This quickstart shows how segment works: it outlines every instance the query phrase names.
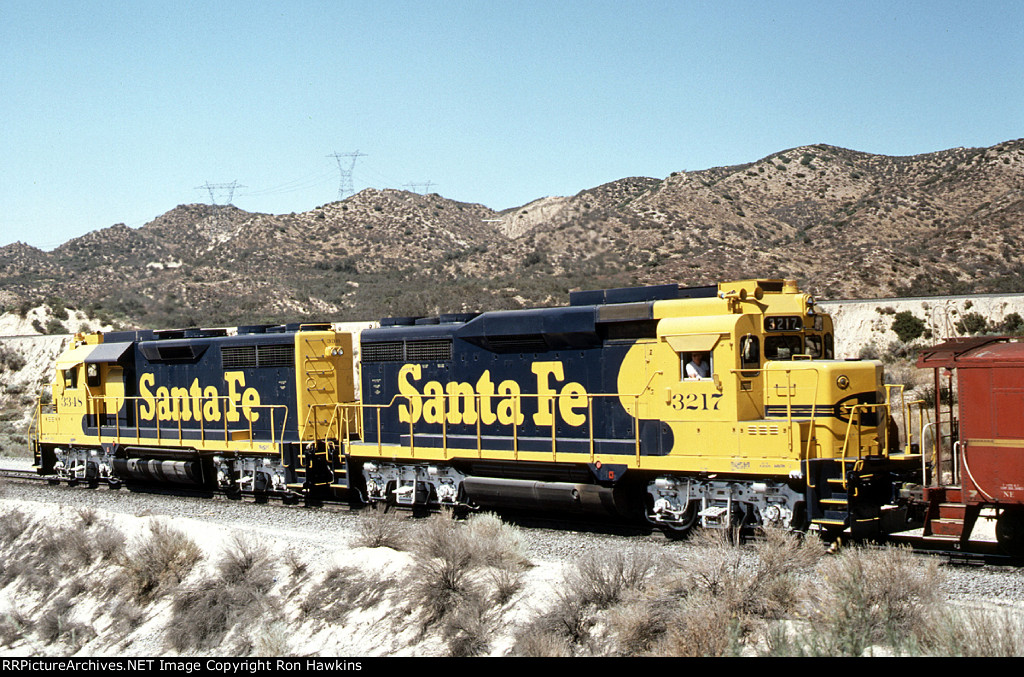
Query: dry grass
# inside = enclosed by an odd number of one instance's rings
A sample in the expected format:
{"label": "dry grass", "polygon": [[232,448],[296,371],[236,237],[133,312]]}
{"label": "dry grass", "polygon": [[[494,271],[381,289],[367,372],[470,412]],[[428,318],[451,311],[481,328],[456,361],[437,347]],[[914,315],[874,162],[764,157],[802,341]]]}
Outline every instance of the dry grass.
{"label": "dry grass", "polygon": [[920,638],[925,652],[933,655],[973,657],[1024,657],[1024,615],[1019,610],[968,608],[959,607],[938,609],[921,629]]}

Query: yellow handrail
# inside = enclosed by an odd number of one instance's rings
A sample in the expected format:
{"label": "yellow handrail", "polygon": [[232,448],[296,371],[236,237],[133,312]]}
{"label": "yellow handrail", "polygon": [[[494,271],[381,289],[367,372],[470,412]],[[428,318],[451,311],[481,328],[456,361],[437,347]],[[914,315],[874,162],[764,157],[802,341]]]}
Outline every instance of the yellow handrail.
{"label": "yellow handrail", "polygon": [[[86,390],[86,413],[95,421],[98,441],[102,443],[104,436],[104,426],[101,416],[108,415],[106,405],[108,400],[113,401],[117,407],[114,413],[114,435],[106,435],[117,444],[151,442],[153,438],[146,438],[141,435],[143,430],[155,430],[157,446],[162,446],[165,439],[181,444],[186,441],[184,434],[186,430],[199,430],[199,442],[208,442],[206,421],[204,416],[199,417],[199,428],[183,427],[184,417],[179,415],[177,419],[177,438],[172,437],[164,438],[164,429],[161,425],[162,420],[158,412],[153,412],[153,426],[142,426],[139,408],[139,402],[147,399],[140,396],[110,395],[96,396]],[[236,405],[240,409],[267,414],[270,421],[269,431],[271,439],[265,440],[275,445],[284,441],[289,411],[288,405],[278,404]],[[223,422],[223,426],[216,426],[211,432],[223,427],[225,444],[230,442],[229,434],[230,430],[227,415],[231,397],[227,396],[197,398],[202,402],[217,401],[218,411],[218,420]],[[127,405],[130,401],[132,405],[134,416],[134,437],[124,433],[120,425],[120,412],[124,409],[127,413]],[[249,448],[253,449],[257,441],[253,424],[254,417],[245,416],[247,427]],[[280,426],[276,424],[277,410],[283,410]]]}

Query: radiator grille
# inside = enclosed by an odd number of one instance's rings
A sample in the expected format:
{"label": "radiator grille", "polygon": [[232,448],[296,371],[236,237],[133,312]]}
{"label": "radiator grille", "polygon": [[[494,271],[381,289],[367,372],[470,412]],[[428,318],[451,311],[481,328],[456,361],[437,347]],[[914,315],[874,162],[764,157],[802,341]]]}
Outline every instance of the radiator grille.
{"label": "radiator grille", "polygon": [[365,362],[395,362],[404,361],[404,344],[400,341],[390,341],[392,342],[368,343],[363,344],[361,348],[362,354],[362,360]]}
{"label": "radiator grille", "polygon": [[450,361],[452,352],[452,341],[449,339],[436,339],[432,340],[410,341],[406,343],[406,356],[408,361],[413,362],[438,361]]}
{"label": "radiator grille", "polygon": [[256,349],[256,345],[250,345],[246,346],[238,346],[222,347],[221,351],[223,368],[226,369],[253,368],[257,366]]}
{"label": "radiator grille", "polygon": [[257,363],[259,367],[293,367],[295,358],[293,346],[288,344],[278,344],[276,345],[261,345],[257,346]]}

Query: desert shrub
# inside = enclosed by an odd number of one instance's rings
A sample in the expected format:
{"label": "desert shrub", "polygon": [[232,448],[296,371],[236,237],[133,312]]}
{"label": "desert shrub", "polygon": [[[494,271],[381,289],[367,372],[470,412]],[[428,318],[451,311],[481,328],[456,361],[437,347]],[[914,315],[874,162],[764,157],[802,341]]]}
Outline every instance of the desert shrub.
{"label": "desert shrub", "polygon": [[62,641],[72,646],[76,649],[97,635],[95,631],[91,626],[77,621],[72,618],[73,606],[70,599],[61,597],[54,601],[41,615],[36,624],[36,635],[47,644],[51,644]]}
{"label": "desert shrub", "polygon": [[808,614],[815,630],[808,640],[809,654],[860,656],[870,646],[880,644],[898,647],[922,627],[939,600],[939,576],[936,562],[921,562],[907,548],[886,548],[875,550],[849,547],[833,557],[824,559],[816,577],[817,585]]}
{"label": "desert shrub", "polygon": [[468,657],[484,655],[489,650],[491,636],[495,625],[491,610],[478,598],[469,603],[460,605],[445,620],[441,630],[447,645],[448,655],[454,657]]}
{"label": "desert shrub", "polygon": [[493,591],[492,599],[496,605],[503,605],[510,601],[522,588],[522,574],[520,571],[503,567],[497,567],[488,571],[487,575]]}
{"label": "desert shrub", "polygon": [[259,593],[265,593],[273,586],[275,578],[276,558],[271,552],[268,546],[245,535],[235,534],[230,538],[226,548],[217,564],[219,576],[227,585],[236,585],[249,587]]}
{"label": "desert shrub", "polygon": [[530,625],[517,637],[511,653],[515,656],[524,657],[539,657],[543,658],[568,657],[573,655],[572,648],[566,638],[560,634],[550,632],[545,628],[538,625]]}
{"label": "desert shrub", "polygon": [[115,603],[109,612],[110,619],[113,619],[110,627],[116,634],[125,635],[134,630],[142,625],[146,618],[146,609],[130,599],[122,598]]}
{"label": "desert shrub", "polygon": [[[168,634],[168,644],[176,650],[203,649],[221,646],[226,636],[236,627],[246,628],[275,622],[280,617],[279,598],[268,594],[274,583],[276,560],[268,546],[247,536],[237,534],[231,538],[214,567],[216,574],[186,588],[179,588],[173,597],[171,630]],[[241,651],[246,654],[254,649],[254,640],[245,633],[239,639],[246,646]]]}
{"label": "desert shrub", "polygon": [[168,644],[177,651],[217,647],[221,645],[228,632],[236,625],[243,622],[254,622],[264,616],[266,596],[251,588],[241,585],[233,585],[217,578],[211,578],[189,587],[180,589],[175,593],[172,604],[172,619],[169,625]]}
{"label": "desert shrub", "polygon": [[405,548],[406,528],[403,518],[395,510],[386,510],[377,506],[362,513],[358,528],[358,532],[355,542],[355,546],[372,548],[386,547],[401,551]]}
{"label": "desert shrub", "polygon": [[296,550],[292,549],[288,549],[283,556],[284,563],[292,577],[299,580],[304,579],[308,571],[308,564]]}
{"label": "desert shrub", "polygon": [[960,333],[966,333],[974,335],[983,333],[989,330],[989,324],[987,318],[976,312],[970,312],[962,315],[960,320],[955,323],[956,330]]}
{"label": "desert shrub", "polygon": [[525,569],[530,566],[525,553],[525,547],[521,533],[514,527],[505,523],[496,514],[484,513],[471,516],[466,523],[466,539],[470,547],[473,559],[477,565],[495,567],[512,571]]}
{"label": "desert shrub", "polygon": [[25,367],[27,363],[26,358],[19,352],[6,346],[0,345],[0,372],[7,370],[14,372],[19,371]]}
{"label": "desert shrub", "polygon": [[568,593],[580,599],[583,604],[591,604],[600,609],[605,609],[622,599],[624,594],[631,591],[642,591],[655,570],[657,560],[648,552],[637,550],[621,551],[617,550],[611,551],[606,550],[586,554],[577,563],[567,576],[566,587]]}
{"label": "desert shrub", "polygon": [[63,334],[68,332],[62,321],[55,318],[51,318],[46,322],[44,334]]}
{"label": "desert shrub", "polygon": [[125,535],[117,528],[108,524],[99,527],[92,535],[92,541],[96,553],[102,561],[117,561],[123,556],[126,545]]}
{"label": "desert shrub", "polygon": [[304,615],[333,622],[341,622],[353,610],[370,608],[381,602],[386,594],[396,583],[392,578],[365,571],[353,566],[331,568],[320,582],[311,588],[300,604],[300,610]]}
{"label": "desert shrub", "polygon": [[10,647],[19,640],[23,639],[28,632],[32,629],[32,621],[23,613],[18,609],[13,609],[4,613],[0,618],[0,646]]}
{"label": "desert shrub", "polygon": [[83,526],[87,528],[95,524],[98,519],[98,514],[96,510],[90,507],[82,507],[77,509],[78,516]]}
{"label": "desert shrub", "polygon": [[293,654],[291,639],[294,633],[284,621],[274,621],[269,623],[260,625],[252,635],[252,648],[251,655],[269,657],[287,656]]}
{"label": "desert shrub", "polygon": [[202,557],[202,550],[182,532],[163,522],[154,522],[150,527],[150,534],[144,539],[129,553],[123,556],[120,562],[122,568],[128,576],[128,581],[135,599],[142,601],[151,600],[164,594],[175,587],[183,580]]}
{"label": "desert shrub", "polygon": [[662,656],[685,657],[713,657],[737,654],[742,630],[740,629],[741,621],[733,612],[726,600],[704,597],[687,601],[681,610],[673,615],[670,629],[656,646],[655,653]]}
{"label": "desert shrub", "polygon": [[879,359],[880,355],[877,346],[871,342],[861,347],[858,354],[859,359],[868,360]]}
{"label": "desert shrub", "polygon": [[0,521],[0,544],[9,545],[19,538],[31,524],[31,519],[20,510],[14,509],[5,513]]}
{"label": "desert shrub", "polygon": [[998,330],[1005,334],[1018,335],[1024,333],[1024,317],[1023,319],[1019,313],[1013,312],[1005,316]]}
{"label": "desert shrub", "polygon": [[905,343],[912,341],[922,336],[925,330],[925,322],[908,311],[902,311],[895,314],[891,327],[901,341]]}

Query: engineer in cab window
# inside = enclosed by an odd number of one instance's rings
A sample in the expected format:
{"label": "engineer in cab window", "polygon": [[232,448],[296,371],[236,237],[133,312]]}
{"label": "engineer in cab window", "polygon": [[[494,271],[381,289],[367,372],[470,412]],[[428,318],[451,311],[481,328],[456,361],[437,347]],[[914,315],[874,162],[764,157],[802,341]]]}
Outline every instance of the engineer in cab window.
{"label": "engineer in cab window", "polygon": [[690,361],[685,366],[685,378],[689,380],[698,379],[706,379],[710,378],[710,355],[706,352],[693,352]]}

